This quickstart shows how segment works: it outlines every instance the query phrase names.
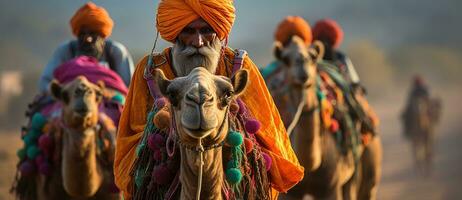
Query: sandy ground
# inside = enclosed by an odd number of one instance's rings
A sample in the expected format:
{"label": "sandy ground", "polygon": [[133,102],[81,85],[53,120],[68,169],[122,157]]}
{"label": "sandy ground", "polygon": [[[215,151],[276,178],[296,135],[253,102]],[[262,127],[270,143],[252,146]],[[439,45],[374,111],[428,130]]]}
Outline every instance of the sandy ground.
{"label": "sandy ground", "polygon": [[[462,199],[462,189],[459,188],[462,183],[462,119],[462,106],[457,106],[462,100],[461,95],[455,92],[453,92],[443,97],[443,116],[442,123],[438,128],[438,135],[436,141],[436,151],[434,171],[432,175],[428,177],[421,176],[414,169],[413,161],[408,143],[402,138],[400,132],[401,128],[398,118],[402,105],[403,99],[387,99],[387,101],[377,102],[372,102],[378,113],[381,118],[381,133],[383,141],[384,153],[382,182],[379,188],[378,199],[403,199],[410,200],[417,199],[421,200],[456,199]],[[14,198],[8,192],[14,176],[14,170],[17,160],[16,151],[22,144],[17,133],[12,132],[6,133],[4,132],[0,134],[0,200],[9,200]]]}

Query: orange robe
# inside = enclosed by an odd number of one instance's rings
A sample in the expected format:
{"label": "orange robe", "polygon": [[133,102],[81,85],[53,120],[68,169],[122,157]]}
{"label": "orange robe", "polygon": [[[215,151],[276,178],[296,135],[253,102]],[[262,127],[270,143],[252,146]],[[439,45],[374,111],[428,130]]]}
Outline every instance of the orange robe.
{"label": "orange robe", "polygon": [[[256,134],[257,138],[262,144],[263,150],[271,156],[273,165],[270,170],[270,178],[273,197],[277,196],[278,192],[285,192],[296,184],[301,181],[304,175],[304,168],[300,165],[291,145],[277,109],[255,64],[246,56],[243,63],[243,68],[249,70],[250,83],[246,90],[240,97],[245,103],[251,113],[262,125],[260,131]],[[116,184],[123,192],[125,199],[131,199],[133,184],[133,178],[130,174],[132,167],[136,158],[135,150],[139,142],[142,137],[146,122],[147,115],[153,104],[154,100],[150,95],[146,81],[143,77],[144,69],[149,56],[145,56],[138,64],[132,79],[125,105],[119,124],[114,170]],[[171,67],[171,63],[170,54],[171,48],[166,48],[161,55],[154,56],[154,64],[164,72],[167,78],[172,79],[175,77]],[[231,76],[234,56],[234,52],[230,49],[226,49],[224,56],[227,59],[220,59],[219,66],[217,69],[217,74],[227,76]]]}

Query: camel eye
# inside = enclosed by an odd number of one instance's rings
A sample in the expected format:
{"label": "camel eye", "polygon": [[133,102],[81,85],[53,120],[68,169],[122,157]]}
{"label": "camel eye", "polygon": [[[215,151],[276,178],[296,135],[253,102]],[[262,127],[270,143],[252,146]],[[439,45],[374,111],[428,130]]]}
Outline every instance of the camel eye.
{"label": "camel eye", "polygon": [[76,96],[80,96],[84,94],[84,90],[83,90],[79,88],[75,90],[74,93]]}
{"label": "camel eye", "polygon": [[223,93],[225,94],[222,97],[222,106],[224,106],[229,105],[229,104],[231,101],[234,94],[234,92],[229,90]]}

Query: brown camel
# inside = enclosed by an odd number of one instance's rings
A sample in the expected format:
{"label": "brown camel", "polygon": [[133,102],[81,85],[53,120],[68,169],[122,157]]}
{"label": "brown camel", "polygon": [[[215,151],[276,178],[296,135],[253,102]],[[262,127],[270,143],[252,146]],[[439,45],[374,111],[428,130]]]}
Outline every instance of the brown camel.
{"label": "brown camel", "polygon": [[[245,70],[238,70],[231,80],[223,76],[215,76],[202,67],[197,67],[190,72],[189,76],[177,78],[171,81],[166,79],[162,71],[156,69],[155,78],[161,92],[164,96],[168,97],[172,105],[172,111],[174,118],[174,124],[179,142],[179,146],[181,159],[179,180],[181,184],[181,193],[177,199],[187,200],[198,199],[196,195],[200,195],[201,200],[211,199],[218,200],[224,199],[222,190],[225,183],[223,161],[226,157],[225,148],[221,146],[227,135],[230,128],[229,111],[230,104],[232,100],[243,92],[248,82],[248,72]],[[198,184],[198,178],[202,178],[202,184]],[[202,148],[206,149],[201,153],[200,149]],[[200,173],[202,167],[202,177]]]}
{"label": "brown camel", "polygon": [[[63,105],[60,127],[56,128],[56,132],[50,133],[55,136],[55,142],[56,146],[55,150],[59,157],[60,163],[55,163],[55,169],[51,176],[37,175],[37,199],[49,200],[54,199],[58,200],[65,199],[120,199],[120,195],[109,190],[113,183],[112,158],[114,151],[114,145],[110,145],[109,148],[103,150],[98,146],[97,142],[100,132],[100,126],[98,122],[100,120],[99,105],[102,100],[103,84],[96,85],[90,82],[85,77],[81,76],[66,85],[61,85],[57,82],[53,81],[50,86],[50,91],[53,97]],[[108,124],[107,127],[111,131],[115,131],[114,125]]]}
{"label": "brown camel", "polygon": [[[324,51],[322,43],[315,41],[311,47],[306,46],[300,37],[293,36],[289,44],[284,46],[277,41],[275,45],[275,55],[281,64],[278,75],[270,77],[269,86],[272,95],[287,127],[292,122],[296,110],[300,110],[299,121],[295,124],[291,138],[292,144],[301,164],[305,167],[305,178],[285,195],[281,199],[302,199],[307,194],[311,195],[316,199],[375,199],[376,188],[379,181],[380,173],[381,151],[380,138],[376,135],[365,149],[364,145],[360,145],[357,150],[361,160],[355,165],[355,157],[351,148],[345,153],[341,152],[333,135],[322,126],[319,108],[320,104],[316,94],[318,70],[317,63],[322,59]],[[339,103],[335,106],[339,109],[348,109]],[[300,104],[302,99],[306,99],[304,104]],[[276,86],[270,82],[277,82]]]}

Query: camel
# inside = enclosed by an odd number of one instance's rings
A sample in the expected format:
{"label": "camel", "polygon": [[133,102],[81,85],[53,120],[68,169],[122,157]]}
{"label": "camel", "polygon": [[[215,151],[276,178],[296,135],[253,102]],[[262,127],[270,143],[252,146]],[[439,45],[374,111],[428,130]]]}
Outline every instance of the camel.
{"label": "camel", "polygon": [[194,199],[209,200],[220,200],[224,199],[223,188],[228,184],[224,178],[224,169],[223,162],[230,156],[223,144],[232,126],[232,114],[229,114],[230,105],[234,102],[234,99],[244,91],[248,83],[248,72],[242,69],[236,72],[234,76],[230,79],[226,77],[213,75],[202,67],[197,67],[191,71],[189,75],[185,77],[180,77],[172,80],[168,80],[161,70],[156,69],[154,75],[161,94],[168,98],[171,104],[171,110],[174,128],[176,132],[181,160],[179,172],[179,181],[181,185],[181,193],[175,199],[190,200]]}
{"label": "camel", "polygon": [[[35,181],[31,184],[35,186],[34,194],[26,193],[21,193],[20,185],[27,181],[27,175],[22,183],[18,183],[15,189],[17,194],[20,199],[58,200],[65,199],[94,199],[113,200],[120,199],[120,195],[117,190],[113,188],[113,166],[114,144],[110,144],[107,148],[102,148],[97,142],[100,138],[102,131],[108,131],[108,134],[115,134],[115,127],[108,118],[102,119],[99,110],[99,104],[103,99],[102,95],[104,88],[104,84],[94,84],[90,82],[83,76],[79,76],[72,81],[63,85],[54,80],[50,85],[50,92],[54,99],[62,104],[61,117],[57,117],[57,125],[50,129],[50,134],[53,138],[55,146],[51,157],[52,163],[53,161],[51,174],[47,175],[37,174],[32,176]],[[104,126],[108,129],[101,128],[100,120],[107,122]]]}
{"label": "camel", "polygon": [[[368,146],[360,145],[357,151],[361,159],[355,165],[355,156],[350,148],[345,154],[340,150],[333,135],[321,125],[320,106],[316,91],[317,85],[318,65],[323,56],[323,44],[316,40],[311,47],[305,45],[302,39],[294,35],[285,47],[279,42],[275,42],[275,55],[282,65],[279,69],[278,75],[269,78],[276,79],[276,85],[267,79],[270,91],[281,114],[286,127],[289,126],[288,131],[293,130],[290,135],[293,147],[301,164],[305,169],[305,178],[285,195],[280,198],[285,199],[302,199],[307,194],[311,195],[316,199],[374,199],[380,175],[381,149],[380,138],[375,135]],[[299,116],[297,124],[291,122],[297,109]],[[339,103],[335,106],[346,110],[347,108]],[[301,99],[305,99],[305,103],[300,103]]]}
{"label": "camel", "polygon": [[410,97],[408,105],[402,115],[402,119],[404,130],[404,135],[409,139],[411,143],[416,166],[422,173],[427,175],[431,172],[431,168],[433,160],[433,151],[435,128],[439,121],[441,109],[441,104],[439,99],[432,99],[422,96],[414,96]]}

